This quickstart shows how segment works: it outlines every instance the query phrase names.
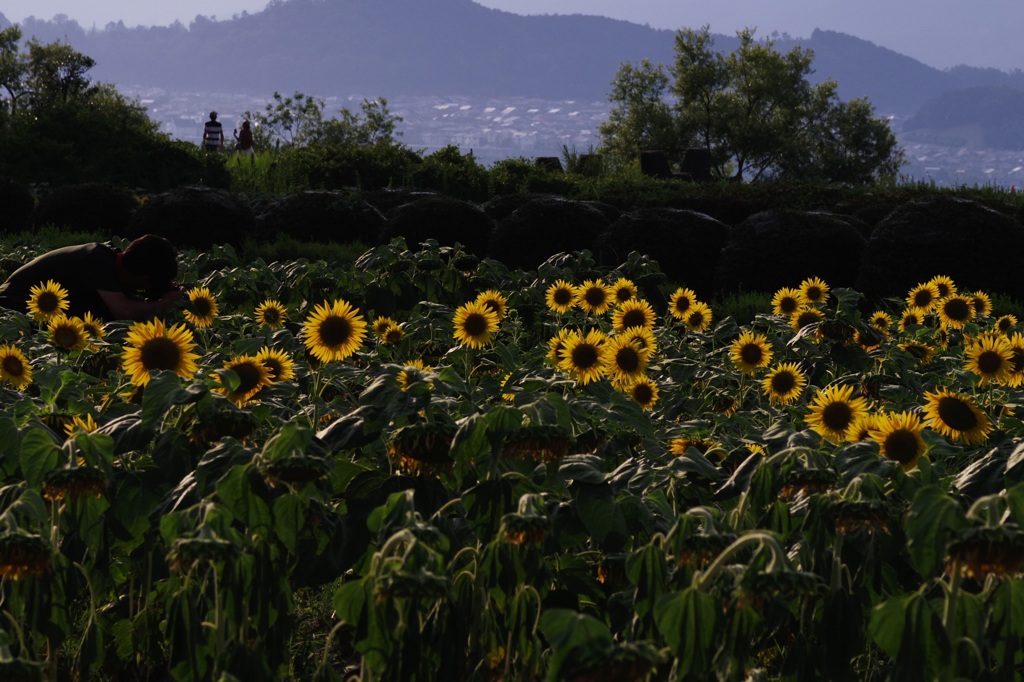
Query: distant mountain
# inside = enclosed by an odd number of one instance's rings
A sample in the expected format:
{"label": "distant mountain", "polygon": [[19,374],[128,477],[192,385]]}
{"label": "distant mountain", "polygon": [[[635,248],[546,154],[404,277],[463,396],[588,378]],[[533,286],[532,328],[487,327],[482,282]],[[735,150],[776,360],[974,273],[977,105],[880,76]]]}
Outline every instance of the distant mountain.
{"label": "distant mountain", "polygon": [[[127,28],[121,23],[90,32],[63,17],[52,21],[28,20],[21,25],[27,35],[45,40],[64,39],[96,60],[95,78],[125,86],[149,86],[182,91],[266,94],[275,90],[288,93],[298,90],[322,96],[470,95],[604,100],[619,64],[644,58],[668,64],[673,60],[673,33],[618,20],[582,15],[522,16],[483,7],[470,0],[272,0],[265,10],[221,22],[199,17],[189,25]],[[814,79],[835,78],[842,97],[868,96],[880,114],[911,115],[924,103],[949,91],[989,84],[1024,90],[1024,73],[960,67],[942,72],[894,51],[842,33],[817,30],[808,39],[778,39],[777,48],[784,50],[795,44],[815,50]],[[736,36],[716,36],[716,46],[726,52],[737,46]]]}
{"label": "distant mountain", "polygon": [[1001,86],[988,85],[948,92],[924,103],[913,117],[905,122],[903,129],[908,138],[948,146],[997,148],[1001,149],[1024,150],[1024,91]]}

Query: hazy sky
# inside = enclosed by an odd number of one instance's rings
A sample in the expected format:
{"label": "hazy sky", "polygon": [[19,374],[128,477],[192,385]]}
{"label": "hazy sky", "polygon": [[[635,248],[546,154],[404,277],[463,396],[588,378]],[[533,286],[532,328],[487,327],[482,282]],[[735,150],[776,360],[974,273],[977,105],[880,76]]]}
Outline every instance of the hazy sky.
{"label": "hazy sky", "polygon": [[[1024,42],[1019,35],[1024,24],[1024,2],[1018,0],[835,0],[478,0],[482,5],[519,13],[598,14],[668,29],[709,24],[714,33],[732,34],[742,27],[756,27],[760,36],[776,30],[797,37],[807,37],[816,28],[844,32],[913,57],[933,67],[944,68],[961,64],[1009,69],[1024,69]],[[127,26],[168,24],[178,20],[187,25],[199,14],[225,20],[244,10],[254,13],[266,8],[267,0],[177,0],[173,2],[143,0],[1,0],[0,11],[14,23],[32,15],[45,20],[63,13],[86,28],[103,28],[108,22],[123,20]]]}

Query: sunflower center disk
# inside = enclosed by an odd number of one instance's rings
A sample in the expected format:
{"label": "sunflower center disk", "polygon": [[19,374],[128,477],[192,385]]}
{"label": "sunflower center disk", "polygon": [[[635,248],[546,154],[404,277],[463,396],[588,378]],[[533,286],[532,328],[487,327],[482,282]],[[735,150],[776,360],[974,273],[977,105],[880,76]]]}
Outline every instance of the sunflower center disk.
{"label": "sunflower center disk", "polygon": [[149,339],[140,350],[140,356],[143,366],[148,370],[177,370],[181,361],[181,350],[173,340],[165,337]]}
{"label": "sunflower center disk", "polygon": [[973,429],[978,425],[978,421],[977,417],[967,404],[954,397],[948,397],[940,400],[938,406],[938,414],[943,423],[952,429],[959,431],[969,431]]}
{"label": "sunflower center disk", "polygon": [[322,322],[319,328],[319,334],[322,341],[325,346],[332,347],[340,346],[346,343],[352,337],[352,327],[348,320],[341,317],[329,317]]}
{"label": "sunflower center disk", "polygon": [[7,356],[3,358],[2,368],[4,372],[12,376],[17,377],[23,375],[24,367],[19,358],[12,356]]}
{"label": "sunflower center disk", "polygon": [[884,442],[884,450],[887,458],[898,462],[904,464],[911,462],[918,456],[918,443],[917,439],[913,433],[904,429],[894,431],[886,436]]}
{"label": "sunflower center disk", "polygon": [[647,322],[645,314],[641,311],[637,310],[633,310],[624,314],[622,318],[623,327],[627,329],[633,327],[641,327],[646,326],[646,322]]}
{"label": "sunflower center disk", "polygon": [[598,363],[599,355],[597,348],[589,344],[580,344],[573,349],[571,355],[573,364],[576,368],[583,369],[588,369],[593,367]]}
{"label": "sunflower center disk", "polygon": [[994,374],[998,372],[1003,365],[1004,359],[999,353],[992,351],[985,351],[979,355],[977,360],[978,368],[985,374]]}
{"label": "sunflower center disk", "polygon": [[473,313],[468,315],[463,323],[463,330],[467,336],[475,338],[486,334],[488,330],[488,323],[487,319],[484,315],[477,313]]}
{"label": "sunflower center disk", "polygon": [[752,344],[748,344],[741,347],[740,356],[744,363],[751,365],[758,365],[762,360],[763,356],[763,352],[759,345]]}
{"label": "sunflower center disk", "polygon": [[969,303],[965,300],[955,299],[948,302],[945,308],[945,312],[948,317],[955,321],[965,321],[970,318],[971,310]]}
{"label": "sunflower center disk", "polygon": [[796,379],[790,372],[779,372],[772,377],[771,384],[772,390],[777,394],[787,394],[795,388],[796,384]]}
{"label": "sunflower center disk", "polygon": [[641,366],[639,355],[633,348],[621,348],[617,353],[615,360],[617,365],[620,370],[626,373],[635,373]]}
{"label": "sunflower center disk", "polygon": [[261,383],[261,373],[258,368],[249,363],[245,363],[231,367],[239,377],[240,382],[237,393],[247,393],[258,387]]}
{"label": "sunflower center disk", "polygon": [[47,291],[39,295],[36,303],[38,308],[43,312],[47,313],[56,311],[59,306],[59,301],[57,296],[51,292]]}
{"label": "sunflower center disk", "polygon": [[852,421],[853,413],[849,405],[844,402],[836,402],[825,407],[821,414],[822,418],[822,422],[828,429],[837,433],[844,433]]}
{"label": "sunflower center disk", "polygon": [[70,348],[76,345],[79,340],[79,335],[73,328],[65,327],[60,327],[53,331],[53,338],[55,345],[64,348]]}

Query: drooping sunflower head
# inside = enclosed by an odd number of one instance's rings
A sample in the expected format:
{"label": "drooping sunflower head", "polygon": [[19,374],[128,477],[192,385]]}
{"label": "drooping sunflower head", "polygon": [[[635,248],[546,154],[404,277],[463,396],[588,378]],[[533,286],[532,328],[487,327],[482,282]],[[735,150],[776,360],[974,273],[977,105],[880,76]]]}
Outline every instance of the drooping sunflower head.
{"label": "drooping sunflower head", "polygon": [[943,275],[938,275],[929,280],[928,284],[934,286],[937,292],[937,298],[941,299],[957,294],[957,288],[954,282],[950,277]]}
{"label": "drooping sunflower head", "polygon": [[497,314],[489,307],[483,303],[475,301],[463,305],[457,309],[453,317],[454,332],[453,337],[460,343],[472,348],[481,348],[489,344],[498,330],[499,322]]}
{"label": "drooping sunflower head", "polygon": [[697,301],[690,307],[683,320],[684,324],[689,331],[698,333],[702,333],[709,329],[711,325],[713,316],[711,307],[702,302]]}
{"label": "drooping sunflower head", "polygon": [[997,319],[994,324],[994,328],[1000,332],[1008,335],[1017,326],[1018,322],[1017,318],[1011,314],[1006,314]]}
{"label": "drooping sunflower head", "polygon": [[27,357],[18,348],[11,344],[5,344],[0,347],[0,379],[4,380],[17,389],[21,389],[32,383],[32,368]]}
{"label": "drooping sunflower head", "polygon": [[237,383],[222,384],[225,377],[221,377],[222,385],[216,389],[237,405],[241,406],[257,395],[263,388],[271,383],[268,369],[264,363],[259,357],[251,355],[239,355],[224,362],[224,369],[232,371]]}
{"label": "drooping sunflower head", "polygon": [[668,308],[671,315],[681,321],[685,322],[688,314],[693,306],[698,302],[695,292],[688,288],[680,287],[671,295]]}
{"label": "drooping sunflower head", "polygon": [[650,304],[645,300],[633,298],[620,303],[613,313],[612,318],[613,329],[620,332],[626,329],[637,327],[653,329],[656,321],[656,313]]}
{"label": "drooping sunflower head", "polygon": [[983,386],[990,381],[997,383],[1006,383],[1013,371],[1013,352],[1010,341],[1004,335],[992,332],[981,334],[975,341],[967,344],[965,369],[979,376],[979,385]]}
{"label": "drooping sunflower head", "polygon": [[730,358],[734,366],[741,372],[745,374],[752,374],[758,369],[769,365],[773,356],[773,352],[765,335],[746,330],[730,345]]}
{"label": "drooping sunflower head", "polygon": [[599,279],[586,280],[576,288],[575,292],[577,305],[588,314],[601,315],[608,311],[614,299],[614,292],[612,288]]}
{"label": "drooping sunflower head", "polygon": [[937,304],[937,310],[940,322],[943,327],[950,329],[961,329],[976,316],[971,299],[960,295],[953,295],[942,299]]}
{"label": "drooping sunflower head", "polygon": [[607,347],[604,357],[605,367],[603,373],[616,383],[630,383],[636,380],[645,372],[650,357],[649,352],[634,344],[627,338],[619,335],[610,338],[606,345]]}
{"label": "drooping sunflower head", "polygon": [[786,405],[791,404],[799,398],[807,384],[806,376],[797,363],[790,362],[780,364],[770,371],[762,382],[762,391],[769,399],[772,404]]}
{"label": "drooping sunflower head", "polygon": [[575,299],[575,287],[567,281],[559,279],[549,286],[546,291],[546,303],[549,308],[557,313],[564,313],[569,311],[573,306]]}
{"label": "drooping sunflower head", "polygon": [[52,317],[65,312],[69,309],[69,292],[57,282],[51,279],[30,288],[30,295],[26,303],[29,314],[38,320],[48,320]]}
{"label": "drooping sunflower head", "polygon": [[81,319],[77,317],[68,317],[62,313],[49,318],[48,325],[48,333],[50,341],[56,347],[66,351],[79,350],[84,349],[88,344],[89,336]]}
{"label": "drooping sunflower head", "polygon": [[653,409],[654,404],[658,401],[660,390],[658,384],[646,376],[640,376],[624,387],[624,391],[645,410]]}
{"label": "drooping sunflower head", "polygon": [[181,324],[167,328],[161,320],[155,319],[150,322],[137,322],[132,325],[126,337],[127,342],[122,353],[122,365],[135,386],[145,386],[151,379],[151,373],[160,370],[172,371],[180,377],[186,379],[191,378],[197,371],[196,361],[199,356],[192,352],[196,345],[191,331]]}
{"label": "drooping sunflower head", "polygon": [[915,468],[918,460],[926,451],[926,445],[921,434],[925,426],[918,415],[912,412],[903,411],[898,413],[888,413],[877,415],[875,419],[875,425],[871,432],[871,438],[879,444],[881,455],[887,459],[897,462],[905,472]]}
{"label": "drooping sunflower head", "polygon": [[94,316],[91,311],[87,311],[82,318],[82,322],[86,332],[92,339],[101,340],[105,337],[105,330],[103,320]]}
{"label": "drooping sunflower head", "polygon": [[561,354],[567,341],[572,335],[576,333],[574,330],[563,328],[548,340],[548,351],[546,355],[546,359],[551,366],[558,367],[561,362]]}
{"label": "drooping sunflower head", "polygon": [[268,372],[268,382],[271,383],[290,380],[294,378],[294,362],[287,352],[280,349],[276,349],[264,346],[260,349],[255,358],[265,366]]}
{"label": "drooping sunflower head", "polygon": [[922,317],[934,309],[938,301],[943,298],[937,285],[933,282],[918,284],[909,290],[906,300],[909,310]]}
{"label": "drooping sunflower head", "polygon": [[606,365],[606,354],[610,345],[605,334],[598,329],[592,329],[585,333],[577,331],[570,334],[565,340],[561,350],[559,367],[564,371],[574,377],[579,384],[585,384],[602,378]]}
{"label": "drooping sunflower head", "polygon": [[95,431],[99,428],[97,423],[91,414],[87,413],[84,417],[79,415],[75,415],[72,420],[64,425],[65,435],[69,438],[74,437],[79,432],[90,433]]}
{"label": "drooping sunflower head", "polygon": [[613,294],[613,300],[618,304],[622,304],[638,297],[638,288],[632,281],[627,278],[619,278],[612,284]]}
{"label": "drooping sunflower head", "polygon": [[401,325],[396,323],[390,325],[379,334],[379,339],[382,344],[389,345],[394,345],[400,342],[405,335],[405,331]]}
{"label": "drooping sunflower head", "polygon": [[185,319],[197,328],[205,328],[211,326],[219,311],[218,301],[210,292],[209,287],[195,287],[185,292],[192,306],[184,311]]}
{"label": "drooping sunflower head", "polygon": [[985,317],[990,315],[992,311],[992,302],[991,298],[987,293],[979,291],[967,295],[973,307],[976,317]]}
{"label": "drooping sunflower head", "polygon": [[975,444],[979,445],[984,443],[993,427],[991,422],[969,397],[944,389],[939,389],[933,392],[926,392],[924,397],[926,401],[923,410],[928,426],[954,441],[962,441],[968,445]]}
{"label": "drooping sunflower head", "polygon": [[911,341],[898,344],[899,348],[916,358],[918,366],[925,365],[931,362],[934,356],[935,349],[928,344],[922,341]]}
{"label": "drooping sunflower head", "polygon": [[274,330],[281,328],[288,319],[288,311],[286,306],[276,299],[267,299],[256,308],[254,313],[255,319],[258,325]]}
{"label": "drooping sunflower head", "polygon": [[823,304],[828,301],[830,289],[829,285],[823,280],[817,277],[811,277],[801,282],[799,289],[802,302],[809,304]]}
{"label": "drooping sunflower head", "polygon": [[323,363],[343,361],[357,351],[364,341],[367,331],[367,324],[358,309],[343,299],[336,299],[332,302],[328,302],[315,306],[314,311],[307,316],[301,334],[305,345],[311,354]]}
{"label": "drooping sunflower head", "polygon": [[848,439],[848,434],[856,420],[868,411],[866,400],[862,397],[852,398],[854,387],[850,385],[833,385],[823,390],[820,390],[810,403],[807,419],[809,427],[830,442],[838,444]]}
{"label": "drooping sunflower head", "polygon": [[490,289],[480,293],[476,298],[476,302],[481,303],[493,311],[497,316],[499,322],[507,316],[508,308],[508,303],[507,298],[499,291],[494,289]]}
{"label": "drooping sunflower head", "polygon": [[795,288],[782,288],[775,293],[772,299],[773,314],[789,317],[801,307],[802,303],[802,298],[800,290]]}
{"label": "drooping sunflower head", "polygon": [[925,315],[921,313],[915,308],[907,308],[902,314],[898,325],[900,332],[905,332],[909,329],[915,326],[919,326],[923,324]]}
{"label": "drooping sunflower head", "polygon": [[425,363],[420,359],[413,359],[403,363],[404,367],[397,375],[397,380],[402,391],[408,391],[410,386],[417,381],[423,381],[428,388],[433,388],[433,382],[423,380],[423,374],[432,371],[433,368]]}

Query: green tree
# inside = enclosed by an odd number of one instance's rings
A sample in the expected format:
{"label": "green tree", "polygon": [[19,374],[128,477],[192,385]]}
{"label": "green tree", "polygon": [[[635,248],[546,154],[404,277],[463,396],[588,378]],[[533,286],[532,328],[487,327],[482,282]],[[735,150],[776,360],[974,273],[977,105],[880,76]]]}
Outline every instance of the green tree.
{"label": "green tree", "polygon": [[257,148],[314,146],[319,145],[348,145],[367,146],[381,143],[393,145],[396,141],[396,125],[404,119],[391,113],[386,99],[362,100],[359,114],[343,107],[339,112],[339,118],[325,118],[325,99],[313,97],[298,91],[286,98],[276,91],[273,96],[273,101],[265,105],[263,112],[244,112],[243,116],[254,123],[254,141]]}
{"label": "green tree", "polygon": [[[614,105],[606,123],[599,128],[604,150],[621,161],[635,158],[638,147],[622,141],[642,140],[644,145],[660,139],[660,147],[675,156],[688,147],[710,148],[716,176],[753,180],[773,178],[813,181],[869,182],[897,174],[904,158],[886,121],[875,117],[871,103],[862,98],[844,102],[838,98],[836,82],[830,79],[816,85],[808,82],[814,53],[796,46],[784,54],[775,50],[773,40],[757,41],[751,29],[738,32],[739,46],[729,55],[716,51],[707,25],[700,30],[682,29],[675,36],[676,59],[671,69],[671,104],[665,100],[667,77],[660,68],[642,63],[637,69],[624,65],[617,75],[610,98]],[[653,128],[661,137],[649,134]]]}
{"label": "green tree", "polygon": [[28,56],[21,51],[20,46],[22,31],[16,24],[0,31],[0,86],[4,91],[0,96],[0,119],[14,116],[17,112],[19,101],[30,93],[29,82],[29,67]]}

